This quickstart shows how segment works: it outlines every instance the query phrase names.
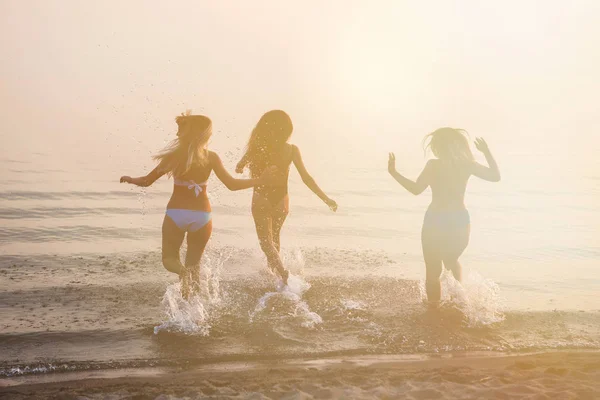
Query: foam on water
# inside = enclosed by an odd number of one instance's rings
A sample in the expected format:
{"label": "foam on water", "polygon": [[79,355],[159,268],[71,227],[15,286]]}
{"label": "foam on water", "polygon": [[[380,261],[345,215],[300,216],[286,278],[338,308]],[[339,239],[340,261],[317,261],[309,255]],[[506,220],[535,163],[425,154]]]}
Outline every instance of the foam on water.
{"label": "foam on water", "polygon": [[4,369],[0,369],[0,377],[10,377],[23,375],[38,374],[44,374],[59,371],[67,371],[74,368],[67,365],[55,366],[57,365],[49,364],[47,365],[43,365],[31,366],[15,367]]}
{"label": "foam on water", "polygon": [[365,308],[365,304],[359,301],[354,300],[350,299],[341,299],[340,301],[341,305],[344,310],[364,310]]}

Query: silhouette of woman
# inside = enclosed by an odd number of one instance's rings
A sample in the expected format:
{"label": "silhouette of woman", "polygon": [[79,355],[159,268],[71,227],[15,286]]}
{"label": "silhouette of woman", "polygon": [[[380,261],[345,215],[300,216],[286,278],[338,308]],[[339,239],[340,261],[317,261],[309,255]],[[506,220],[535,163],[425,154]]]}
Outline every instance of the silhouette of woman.
{"label": "silhouette of woman", "polygon": [[242,173],[245,167],[249,168],[252,177],[260,176],[268,167],[273,166],[277,167],[277,173],[271,186],[259,185],[255,187],[252,202],[252,212],[260,245],[267,258],[269,268],[280,276],[286,285],[289,272],[284,268],[280,255],[280,233],[289,211],[288,179],[291,164],[294,164],[305,184],[335,212],[338,205],[322,191],[306,169],[298,146],[287,143],[292,133],[293,127],[291,119],[283,110],[273,110],[264,114],[260,119],[252,132],[246,148],[245,154],[237,165],[236,172]]}
{"label": "silhouette of woman", "polygon": [[426,266],[426,289],[429,305],[438,306],[441,295],[440,278],[443,265],[452,272],[456,280],[461,281],[462,273],[459,258],[468,245],[470,233],[470,217],[464,203],[464,199],[467,183],[471,174],[487,181],[497,182],[501,179],[499,169],[485,141],[481,138],[476,139],[475,145],[484,155],[488,164],[487,167],[476,162],[470,149],[466,134],[463,130],[445,127],[437,130],[425,137],[424,143],[429,140],[424,149],[430,148],[436,159],[429,160],[416,181],[409,180],[396,171],[394,153],[389,153],[388,171],[397,182],[414,195],[418,195],[430,186],[432,191],[432,201],[425,214],[421,236],[424,259]]}

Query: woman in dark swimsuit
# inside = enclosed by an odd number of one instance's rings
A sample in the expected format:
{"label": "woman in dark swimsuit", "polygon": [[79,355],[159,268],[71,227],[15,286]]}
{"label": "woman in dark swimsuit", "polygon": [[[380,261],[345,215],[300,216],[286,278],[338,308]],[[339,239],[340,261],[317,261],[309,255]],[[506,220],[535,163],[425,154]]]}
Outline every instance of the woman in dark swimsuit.
{"label": "woman in dark swimsuit", "polygon": [[338,205],[322,191],[308,172],[305,167],[298,147],[288,143],[293,127],[290,117],[284,112],[280,110],[272,110],[263,115],[253,130],[248,143],[245,154],[237,165],[236,172],[242,173],[245,167],[249,168],[252,177],[260,176],[268,167],[276,167],[278,173],[270,186],[259,185],[255,187],[252,204],[252,212],[260,245],[267,258],[269,268],[280,275],[285,285],[290,272],[284,268],[280,255],[280,232],[289,210],[288,182],[290,167],[293,162],[304,183],[335,212]]}
{"label": "woman in dark swimsuit", "polygon": [[[241,190],[267,183],[269,171],[264,173],[255,179],[235,179],[227,172],[217,154],[207,149],[208,141],[212,134],[212,122],[208,117],[200,115],[190,115],[190,111],[175,118],[178,126],[177,138],[153,159],[159,162],[158,166],[146,176],[134,178],[127,176],[121,177],[120,182],[132,184],[143,187],[148,187],[165,174],[174,178],[174,189],[166,211],[162,228],[162,261],[165,268],[169,271],[179,275],[182,283],[182,295],[187,298],[189,294],[197,289],[200,282],[200,260],[212,232],[211,206],[206,192],[207,182],[212,170],[229,190]],[[187,249],[185,264],[181,264],[179,251],[187,232]]]}

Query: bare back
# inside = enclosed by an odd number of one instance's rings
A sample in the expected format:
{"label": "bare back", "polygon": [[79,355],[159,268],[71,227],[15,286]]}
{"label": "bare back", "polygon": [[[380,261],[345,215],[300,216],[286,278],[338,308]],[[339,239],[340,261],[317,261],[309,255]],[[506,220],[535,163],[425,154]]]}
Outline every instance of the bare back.
{"label": "bare back", "polygon": [[[182,176],[178,177],[174,177],[174,183],[172,196],[167,206],[168,209],[183,209],[196,210],[210,212],[211,208],[206,189],[206,183],[212,171],[212,166],[209,164],[205,166],[194,166],[186,173]],[[198,191],[195,190],[198,186]]]}
{"label": "bare back", "polygon": [[442,211],[449,210],[461,210],[465,209],[464,198],[467,185],[472,169],[469,163],[465,162],[456,162],[452,163],[437,159],[429,161],[427,166],[429,175],[429,182],[432,192],[432,201],[430,207],[433,210],[438,210]]}

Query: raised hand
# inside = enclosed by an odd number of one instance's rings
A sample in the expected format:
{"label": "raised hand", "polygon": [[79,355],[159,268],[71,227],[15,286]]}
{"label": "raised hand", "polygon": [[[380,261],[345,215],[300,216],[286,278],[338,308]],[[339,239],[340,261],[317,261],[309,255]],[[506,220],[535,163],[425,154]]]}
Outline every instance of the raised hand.
{"label": "raised hand", "polygon": [[388,166],[388,172],[391,173],[395,173],[396,171],[395,161],[396,161],[394,153],[389,153]]}
{"label": "raised hand", "polygon": [[490,152],[488,145],[484,139],[480,137],[478,138],[476,138],[474,142],[476,148],[480,151],[485,154]]}

